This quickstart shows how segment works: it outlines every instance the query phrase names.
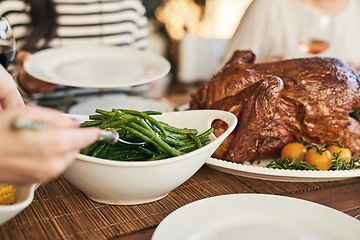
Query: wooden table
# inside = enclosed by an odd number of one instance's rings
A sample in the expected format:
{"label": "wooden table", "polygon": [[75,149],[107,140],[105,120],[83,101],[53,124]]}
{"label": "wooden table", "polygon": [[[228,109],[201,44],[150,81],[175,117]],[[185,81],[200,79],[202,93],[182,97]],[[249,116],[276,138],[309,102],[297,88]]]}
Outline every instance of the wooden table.
{"label": "wooden table", "polygon": [[[0,227],[0,239],[4,240],[21,239],[89,239],[146,240],[150,239],[158,224],[173,211],[189,203],[206,198],[226,194],[249,193],[282,195],[307,200],[333,208],[353,217],[360,216],[360,177],[328,182],[286,182],[262,180],[224,173],[204,165],[194,176],[177,188],[164,198],[158,201],[146,204],[122,206],[101,204],[88,199],[84,194],[61,177],[41,186],[36,190],[33,202],[21,213]],[[178,104],[186,103],[186,98],[173,94],[170,100],[177,99]]]}
{"label": "wooden table", "polygon": [[318,203],[338,210],[353,217],[360,216],[360,177],[328,182],[319,182],[293,183],[262,180],[233,175],[218,171],[207,166],[203,166],[194,176],[173,191],[166,197],[158,201],[146,204],[122,206],[108,205],[95,202],[89,199],[81,192],[61,177],[41,186],[36,190],[34,199],[30,206],[14,218],[0,227],[0,239],[4,240],[21,239],[94,239],[145,240],[150,239],[157,225],[168,215],[175,210],[194,201],[210,197],[227,194],[244,193],[273,194],[303,199]]}
{"label": "wooden table", "polygon": [[[324,205],[333,208],[349,215],[360,220],[360,178],[356,178],[351,181],[346,183],[341,181],[336,184],[332,185],[328,187],[317,189],[309,189],[302,191],[296,191],[282,194],[283,196],[287,196],[301,199],[306,200]],[[137,233],[132,234],[128,236],[121,237],[115,239],[124,240],[150,240],[155,228],[144,230]],[[276,181],[272,183],[276,185]]]}

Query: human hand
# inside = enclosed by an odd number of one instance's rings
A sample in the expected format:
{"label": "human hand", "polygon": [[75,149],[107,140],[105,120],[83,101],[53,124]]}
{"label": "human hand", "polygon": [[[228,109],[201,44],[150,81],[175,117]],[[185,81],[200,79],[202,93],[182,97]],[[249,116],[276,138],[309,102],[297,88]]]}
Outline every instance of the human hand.
{"label": "human hand", "polygon": [[0,111],[4,109],[17,107],[19,106],[23,106],[24,104],[23,100],[19,92],[18,92],[16,84],[11,75],[1,66],[0,67]]}
{"label": "human hand", "polygon": [[42,93],[51,92],[55,90],[55,89],[59,86],[54,84],[42,81],[32,76],[25,71],[23,66],[24,62],[31,59],[31,53],[24,51],[19,51],[16,56],[16,58],[17,66],[16,66],[18,73],[18,81],[22,88],[26,91],[31,94]]}
{"label": "human hand", "polygon": [[[16,183],[25,184],[45,182],[61,174],[73,161],[81,149],[96,141],[99,137],[100,133],[98,128],[79,128],[79,123],[68,117],[56,110],[34,106],[26,106],[15,109],[7,110],[0,113],[0,130],[1,134],[0,141],[0,182],[7,183]],[[41,130],[25,129],[17,130],[12,127],[13,122],[17,117],[40,122],[52,126],[50,129]]]}

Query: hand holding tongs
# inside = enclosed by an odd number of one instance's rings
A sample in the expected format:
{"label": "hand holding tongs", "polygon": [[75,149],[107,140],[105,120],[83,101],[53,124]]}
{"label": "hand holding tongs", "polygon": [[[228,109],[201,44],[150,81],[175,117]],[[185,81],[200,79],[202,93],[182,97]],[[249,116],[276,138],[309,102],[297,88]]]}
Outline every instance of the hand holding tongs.
{"label": "hand holding tongs", "polygon": [[[51,126],[47,124],[37,121],[30,120],[23,118],[19,117],[14,119],[12,126],[15,129],[27,129],[42,130],[51,128]],[[100,130],[100,136],[98,140],[106,142],[112,144],[118,142],[119,142],[130,145],[143,145],[146,143],[144,142],[131,142],[124,140],[120,138],[118,132],[117,132],[113,130]]]}

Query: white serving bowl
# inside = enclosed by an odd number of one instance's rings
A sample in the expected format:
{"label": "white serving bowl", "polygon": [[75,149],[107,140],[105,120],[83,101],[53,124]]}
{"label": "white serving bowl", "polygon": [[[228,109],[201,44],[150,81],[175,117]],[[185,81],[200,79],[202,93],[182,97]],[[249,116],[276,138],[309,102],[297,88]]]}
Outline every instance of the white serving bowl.
{"label": "white serving bowl", "polygon": [[[209,129],[213,120],[220,119],[228,123],[228,128],[222,135],[217,138],[211,134],[211,142],[205,146],[192,152],[176,157],[156,161],[122,162],[102,159],[79,154],[73,164],[64,172],[63,176],[92,200],[107,204],[126,205],[147,203],[158,200],[166,196],[173,190],[191,177],[207,160],[224,140],[234,129],[237,123],[237,117],[230,112],[215,110],[195,110],[193,111],[171,112],[153,116],[153,117],[176,127],[185,128],[195,128],[201,133]],[[82,121],[86,120],[87,115],[85,119],[77,116]]]}
{"label": "white serving bowl", "polygon": [[32,201],[34,196],[34,192],[36,188],[35,184],[31,185],[15,185],[15,189],[14,204],[10,205],[0,205],[0,225],[4,224],[6,222],[11,219],[18,214],[28,206],[29,206]]}

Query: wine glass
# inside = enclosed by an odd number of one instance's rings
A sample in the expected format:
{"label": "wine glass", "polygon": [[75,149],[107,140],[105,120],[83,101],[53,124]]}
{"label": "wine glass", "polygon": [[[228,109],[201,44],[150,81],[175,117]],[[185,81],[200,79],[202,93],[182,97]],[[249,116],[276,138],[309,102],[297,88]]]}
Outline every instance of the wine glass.
{"label": "wine glass", "polygon": [[13,60],[15,55],[16,49],[15,39],[14,38],[11,27],[8,21],[5,17],[0,17],[0,62],[2,66],[6,69]]}
{"label": "wine glass", "polygon": [[314,15],[306,15],[302,19],[300,23],[301,25],[299,34],[299,38],[298,42],[300,50],[310,55],[315,55],[320,53],[324,51],[329,48],[330,44],[331,37],[332,31],[332,16],[320,14],[316,16]]}

